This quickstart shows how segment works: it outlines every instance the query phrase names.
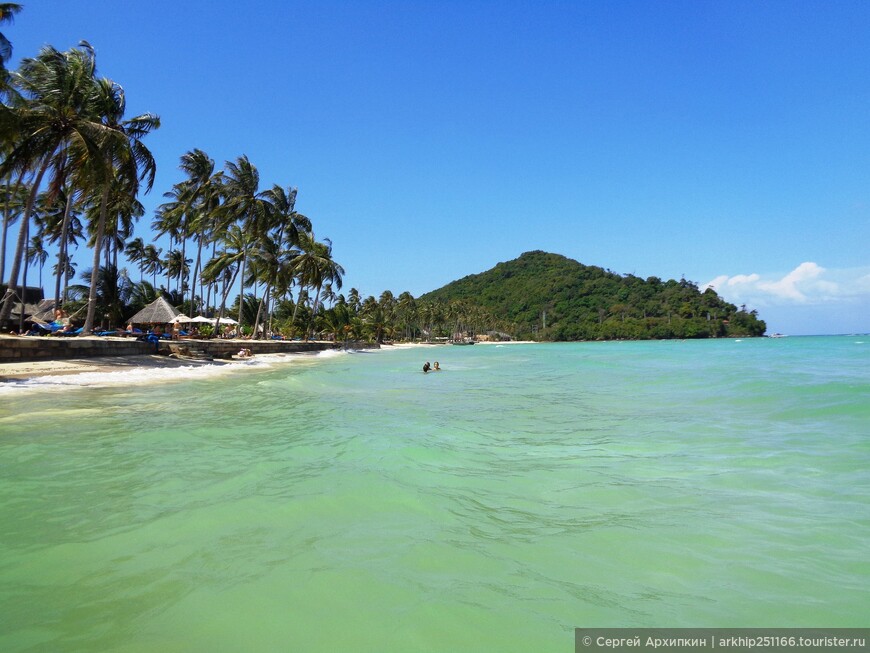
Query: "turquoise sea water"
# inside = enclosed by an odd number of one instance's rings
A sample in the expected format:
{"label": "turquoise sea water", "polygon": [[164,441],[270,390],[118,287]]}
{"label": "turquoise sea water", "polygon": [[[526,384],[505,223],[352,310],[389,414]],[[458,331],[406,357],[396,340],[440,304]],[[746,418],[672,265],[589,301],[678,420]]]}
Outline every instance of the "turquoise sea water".
{"label": "turquoise sea water", "polygon": [[[600,343],[419,348],[297,359],[233,370],[151,371],[60,379],[61,384],[0,388],[0,651],[571,651],[574,627],[641,626],[803,627],[868,626],[870,589],[870,336],[682,342]],[[425,375],[419,370],[425,360],[439,360],[444,371]]]}

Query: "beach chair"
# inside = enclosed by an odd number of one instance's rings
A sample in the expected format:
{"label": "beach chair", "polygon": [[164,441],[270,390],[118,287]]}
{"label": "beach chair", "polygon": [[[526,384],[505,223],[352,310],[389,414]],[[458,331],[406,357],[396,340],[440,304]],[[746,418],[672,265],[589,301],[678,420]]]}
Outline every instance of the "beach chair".
{"label": "beach chair", "polygon": [[52,335],[60,336],[65,337],[72,337],[80,335],[84,331],[83,327],[73,330],[69,331],[65,331],[59,330],[54,332]]}
{"label": "beach chair", "polygon": [[58,331],[63,328],[63,325],[56,323],[42,323],[34,320],[33,323],[36,327],[42,331],[47,334],[52,334]]}

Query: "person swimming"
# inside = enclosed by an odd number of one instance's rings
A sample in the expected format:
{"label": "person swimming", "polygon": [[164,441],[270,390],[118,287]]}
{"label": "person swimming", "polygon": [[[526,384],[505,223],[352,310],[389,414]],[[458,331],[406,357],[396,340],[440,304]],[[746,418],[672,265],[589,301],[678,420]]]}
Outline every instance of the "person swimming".
{"label": "person swimming", "polygon": [[441,369],[438,361],[436,361],[434,362],[433,371],[441,371]]}
{"label": "person swimming", "polygon": [[428,361],[423,365],[423,369],[422,367],[424,373],[428,373],[430,371],[431,367],[430,368],[430,364]]}

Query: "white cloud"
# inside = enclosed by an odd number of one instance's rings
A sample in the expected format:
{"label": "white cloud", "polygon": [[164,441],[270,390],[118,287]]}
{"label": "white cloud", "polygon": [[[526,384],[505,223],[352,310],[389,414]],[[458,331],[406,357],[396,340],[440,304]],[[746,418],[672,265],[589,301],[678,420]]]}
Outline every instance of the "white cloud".
{"label": "white cloud", "polygon": [[[756,287],[782,299],[791,299],[802,303],[808,300],[807,292],[810,292],[813,287],[819,289],[818,282],[820,277],[826,270],[813,262],[804,262],[779,280],[771,282],[759,281]],[[836,285],[828,282],[820,282],[828,285],[824,289],[826,295],[836,291]]]}
{"label": "white cloud", "polygon": [[831,270],[823,267],[814,262],[804,262],[785,275],[762,275],[757,273],[717,276],[701,288],[713,287],[717,293],[729,302],[754,306],[807,305],[870,299],[870,269],[866,268]]}

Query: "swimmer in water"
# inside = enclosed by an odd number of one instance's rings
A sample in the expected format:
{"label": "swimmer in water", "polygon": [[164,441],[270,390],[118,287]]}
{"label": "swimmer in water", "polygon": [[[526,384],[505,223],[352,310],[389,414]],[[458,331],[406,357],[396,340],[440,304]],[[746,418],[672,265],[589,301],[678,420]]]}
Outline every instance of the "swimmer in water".
{"label": "swimmer in water", "polygon": [[438,361],[435,361],[433,368],[433,371],[440,371],[441,369]]}
{"label": "swimmer in water", "polygon": [[423,369],[422,367],[424,373],[428,373],[430,370],[430,364],[428,361],[423,365]]}

